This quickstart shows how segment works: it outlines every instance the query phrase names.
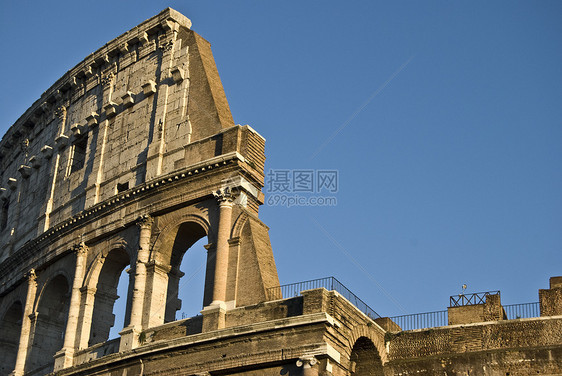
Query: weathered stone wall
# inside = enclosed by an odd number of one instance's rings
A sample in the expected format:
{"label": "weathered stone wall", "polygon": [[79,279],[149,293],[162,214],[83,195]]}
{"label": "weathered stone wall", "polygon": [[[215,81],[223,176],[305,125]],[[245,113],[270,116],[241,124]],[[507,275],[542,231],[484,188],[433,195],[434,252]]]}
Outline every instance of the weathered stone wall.
{"label": "weathered stone wall", "polygon": [[162,175],[230,151],[238,151],[247,156],[256,176],[263,175],[263,141],[253,133],[238,136],[244,139],[231,144],[215,144],[210,153],[197,154],[192,151],[199,146],[185,147],[192,142],[211,137],[223,141],[220,131],[234,125],[208,42],[190,30],[191,22],[179,13],[169,9],[110,42],[72,69],[47,91],[8,131],[0,143],[0,185],[8,223],[0,232],[1,260],[32,238],[68,218],[123,191]]}
{"label": "weathered stone wall", "polygon": [[558,276],[559,277],[550,277],[550,289],[539,289],[539,296],[540,310],[541,316],[545,316],[562,315],[562,277]]}
{"label": "weathered stone wall", "polygon": [[[226,310],[265,301],[267,289],[279,285],[267,229],[256,215],[263,200],[264,139],[249,126],[234,125],[208,42],[190,30],[190,20],[171,9],[167,9],[105,45],[64,75],[10,128],[0,143],[0,318],[0,328],[12,323],[14,314],[23,315],[15,341],[2,343],[6,365],[1,374],[41,374],[117,352],[140,347],[144,330],[173,321],[182,302],[177,298],[181,273],[179,269],[184,253],[200,238],[208,239],[203,316],[187,321],[183,335],[224,328]],[[129,275],[125,322],[118,341],[106,342],[115,318],[113,311],[119,276],[126,269]]]}
{"label": "weathered stone wall", "polygon": [[555,374],[562,370],[561,346],[562,334],[562,317],[550,319],[534,318],[470,324],[387,334],[390,361],[388,365],[393,374],[406,374],[420,371],[424,374],[434,374],[439,371],[455,374],[488,375],[523,374]]}
{"label": "weathered stone wall", "polygon": [[495,295],[487,295],[483,304],[466,305],[455,307],[448,307],[448,324],[450,325],[465,324],[488,321],[495,321],[505,319],[506,315],[501,304],[500,294]]}

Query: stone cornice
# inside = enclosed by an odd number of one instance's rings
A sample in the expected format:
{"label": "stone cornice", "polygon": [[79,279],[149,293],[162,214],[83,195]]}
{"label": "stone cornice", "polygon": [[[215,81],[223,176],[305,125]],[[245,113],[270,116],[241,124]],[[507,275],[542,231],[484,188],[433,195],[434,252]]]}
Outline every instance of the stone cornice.
{"label": "stone cornice", "polygon": [[[7,275],[21,266],[30,261],[35,264],[34,256],[45,251],[45,245],[50,244],[75,230],[99,219],[111,212],[123,207],[136,200],[152,195],[163,186],[185,181],[197,175],[225,167],[237,162],[243,162],[245,158],[237,152],[233,152],[206,160],[176,171],[170,174],[164,175],[120,193],[83,211],[64,221],[56,224],[40,235],[26,243],[0,264],[0,275]],[[13,281],[7,285],[0,286],[0,296],[10,289],[18,281]],[[63,256],[58,254],[48,254],[41,257],[56,258]],[[130,223],[134,224],[134,220]]]}

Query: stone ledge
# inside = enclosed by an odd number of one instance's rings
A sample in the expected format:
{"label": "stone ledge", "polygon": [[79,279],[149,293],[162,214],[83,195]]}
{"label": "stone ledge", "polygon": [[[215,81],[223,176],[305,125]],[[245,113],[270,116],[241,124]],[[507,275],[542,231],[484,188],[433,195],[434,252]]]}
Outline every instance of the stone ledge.
{"label": "stone ledge", "polygon": [[[235,338],[243,336],[289,328],[326,323],[333,326],[334,319],[326,313],[317,313],[308,315],[281,319],[237,327],[232,327],[170,340],[163,340],[144,345],[129,351],[105,356],[71,368],[59,371],[58,375],[65,375],[83,371],[89,369],[93,370],[98,367],[105,367],[105,365],[120,362],[124,362],[147,355],[155,356],[159,353],[178,350],[187,346],[191,346]],[[303,352],[330,357],[333,361],[340,362],[340,354],[332,347],[323,342],[312,345],[298,346],[291,349],[283,349],[282,358],[273,357],[266,357],[265,361],[269,362],[299,357]],[[211,363],[216,365],[216,369],[225,370],[225,359],[221,359]],[[168,326],[174,323],[168,323],[163,325],[145,330],[144,332]],[[251,354],[239,356],[244,358],[255,357],[260,354]],[[89,349],[81,350],[82,355]],[[209,362],[205,362],[206,366],[209,367]],[[167,368],[166,373],[172,370]],[[184,321],[180,320],[176,324]],[[291,351],[295,353],[290,355]]]}

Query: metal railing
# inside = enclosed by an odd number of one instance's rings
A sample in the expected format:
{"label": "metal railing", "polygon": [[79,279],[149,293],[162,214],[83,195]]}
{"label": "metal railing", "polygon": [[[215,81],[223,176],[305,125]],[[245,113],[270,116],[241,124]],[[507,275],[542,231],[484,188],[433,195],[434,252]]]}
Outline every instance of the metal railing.
{"label": "metal railing", "polygon": [[421,329],[435,327],[444,326],[448,325],[448,312],[446,309],[441,311],[437,311],[413,314],[403,315],[390,317],[391,320],[399,326],[402,330],[406,330]]}
{"label": "metal railing", "polygon": [[335,290],[371,319],[379,318],[382,317],[365,303],[334,277],[327,277],[318,279],[307,281],[283,285],[277,287],[269,288],[267,291],[268,300],[275,300],[299,296],[302,291],[313,289],[322,288],[329,290]]}
{"label": "metal railing", "polygon": [[486,292],[481,292],[469,294],[465,295],[466,294],[462,294],[450,296],[450,307],[456,307],[470,305],[484,304],[486,300],[486,296],[493,295],[500,295],[500,291],[490,291]]}
{"label": "metal railing", "polygon": [[506,315],[508,320],[526,318],[540,317],[540,307],[539,302],[535,302],[531,303],[525,303],[519,304],[503,305]]}

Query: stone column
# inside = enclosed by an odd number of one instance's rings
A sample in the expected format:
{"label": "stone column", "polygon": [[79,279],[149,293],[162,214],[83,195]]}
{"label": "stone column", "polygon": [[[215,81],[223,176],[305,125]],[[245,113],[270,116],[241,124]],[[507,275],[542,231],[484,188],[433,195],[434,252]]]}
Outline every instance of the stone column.
{"label": "stone column", "polygon": [[213,285],[212,301],[210,305],[204,308],[202,312],[203,316],[203,332],[224,328],[226,320],[226,295],[228,271],[229,247],[229,241],[231,226],[232,209],[234,198],[231,188],[225,187],[213,192],[213,194],[218,201],[219,207],[219,219],[217,232],[217,239],[215,249],[215,265]]}
{"label": "stone column", "polygon": [[134,269],[134,276],[129,325],[120,333],[122,338],[120,346],[120,351],[135,348],[139,346],[138,338],[144,327],[148,324],[143,321],[145,296],[147,291],[146,287],[147,283],[147,265],[149,260],[151,232],[153,222],[153,218],[148,215],[143,215],[137,219],[136,223],[139,229],[139,247],[137,253],[137,257]]}
{"label": "stone column", "polygon": [[30,342],[31,330],[32,325],[31,318],[36,295],[37,286],[35,270],[31,269],[26,275],[28,286],[25,305],[24,313],[23,317],[16,363],[14,371],[11,374],[11,376],[19,376],[23,375],[25,368],[25,362],[26,360]]}
{"label": "stone column", "polygon": [[88,248],[82,241],[81,243],[74,246],[73,250],[76,256],[76,266],[72,289],[67,323],[65,333],[63,349],[55,354],[55,363],[54,370],[57,371],[61,369],[69,367],[73,365],[73,356],[77,342],[78,322],[80,312],[81,294],[81,288],[83,284],[87,252]]}
{"label": "stone column", "polygon": [[304,356],[298,359],[296,363],[298,367],[302,367],[302,371],[301,375],[304,376],[318,376],[318,369],[313,367],[317,364],[317,359],[313,356]]}
{"label": "stone column", "polygon": [[230,188],[226,187],[218,190],[213,193],[219,204],[219,221],[217,233],[215,268],[213,290],[213,299],[212,306],[218,306],[225,303],[226,299],[226,293],[228,266],[229,245],[228,241],[230,236],[232,211],[234,196]]}
{"label": "stone column", "polygon": [[150,245],[151,230],[153,222],[153,218],[147,215],[143,215],[137,221],[137,225],[139,228],[139,247],[134,272],[134,287],[131,306],[130,326],[140,329],[143,327],[143,310],[146,287],[146,265],[149,261]]}
{"label": "stone column", "polygon": [[81,299],[82,297],[81,305],[82,311],[81,318],[81,322],[79,322],[78,335],[78,340],[77,349],[83,349],[89,347],[89,343],[92,323],[93,317],[93,308],[95,300],[95,296],[97,289],[92,287],[84,286],[81,289]]}

